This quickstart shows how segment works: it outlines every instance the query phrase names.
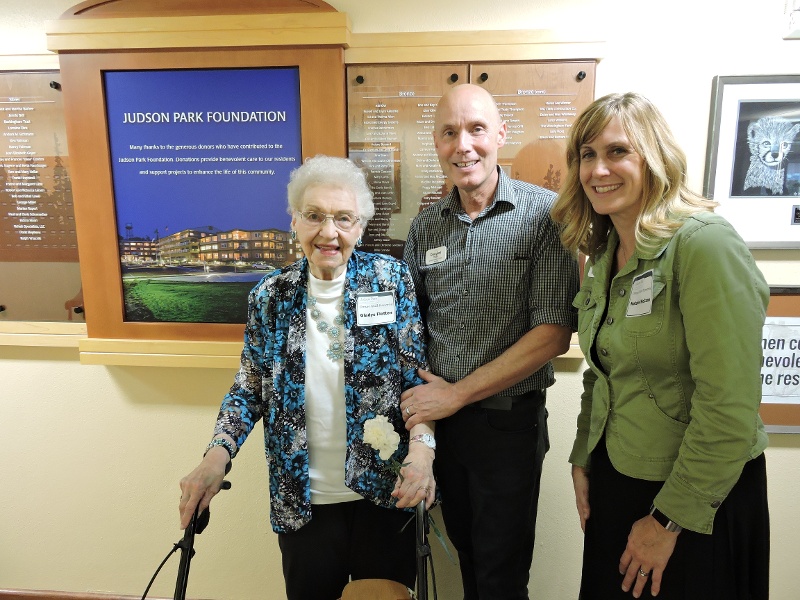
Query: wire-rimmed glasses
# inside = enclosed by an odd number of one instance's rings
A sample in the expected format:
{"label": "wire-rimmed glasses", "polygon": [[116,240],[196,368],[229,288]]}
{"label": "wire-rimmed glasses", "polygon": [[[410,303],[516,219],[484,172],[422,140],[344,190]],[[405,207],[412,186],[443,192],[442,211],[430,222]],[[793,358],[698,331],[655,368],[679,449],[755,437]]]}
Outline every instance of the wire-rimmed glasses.
{"label": "wire-rimmed glasses", "polygon": [[348,212],[341,212],[333,214],[329,214],[311,210],[309,211],[303,211],[298,213],[303,223],[312,227],[322,227],[327,220],[331,219],[335,227],[341,231],[346,232],[350,231],[361,219],[352,213]]}

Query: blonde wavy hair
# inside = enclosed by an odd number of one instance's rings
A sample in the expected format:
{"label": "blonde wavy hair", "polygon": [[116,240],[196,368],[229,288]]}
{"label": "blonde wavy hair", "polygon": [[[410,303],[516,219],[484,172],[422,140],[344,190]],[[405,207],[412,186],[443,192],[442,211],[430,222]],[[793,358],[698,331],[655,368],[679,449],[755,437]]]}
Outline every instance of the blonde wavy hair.
{"label": "blonde wavy hair", "polygon": [[560,236],[563,245],[572,252],[579,251],[594,259],[605,249],[612,224],[609,217],[595,212],[580,182],[580,147],[594,140],[616,115],[633,148],[643,159],[643,182],[641,210],[636,223],[636,243],[641,248],[655,248],[671,237],[688,217],[698,212],[713,210],[717,203],[696,194],[687,187],[686,158],[661,113],[648,99],[634,92],[610,94],[596,100],[583,111],[572,127],[567,148],[567,175],[551,212],[552,219],[561,226]]}

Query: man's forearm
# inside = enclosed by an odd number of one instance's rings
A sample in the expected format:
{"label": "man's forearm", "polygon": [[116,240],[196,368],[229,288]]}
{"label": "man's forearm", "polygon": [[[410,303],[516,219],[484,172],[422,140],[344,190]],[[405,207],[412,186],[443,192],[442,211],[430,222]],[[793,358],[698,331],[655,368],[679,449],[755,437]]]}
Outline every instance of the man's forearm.
{"label": "man's forearm", "polygon": [[453,384],[462,406],[479,401],[499,393],[530,376],[554,358],[568,351],[572,332],[568,327],[551,324],[543,324],[531,330],[495,359],[478,368],[465,378]]}

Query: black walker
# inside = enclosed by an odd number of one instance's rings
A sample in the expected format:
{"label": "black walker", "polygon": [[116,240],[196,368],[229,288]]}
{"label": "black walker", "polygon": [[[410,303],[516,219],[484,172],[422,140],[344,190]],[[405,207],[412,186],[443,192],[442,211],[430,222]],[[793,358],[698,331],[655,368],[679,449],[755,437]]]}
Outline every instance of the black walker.
{"label": "black walker", "polygon": [[[195,536],[200,534],[209,525],[210,513],[207,508],[203,513],[198,515],[197,509],[185,531],[182,540],[176,543],[173,552],[180,548],[181,554],[174,596],[174,600],[185,600],[191,561],[195,553],[193,546]],[[428,535],[430,527],[428,515],[424,501],[418,504],[416,508],[416,541],[417,575],[416,600],[429,600],[428,591],[428,561],[432,561],[431,548],[428,542]],[[221,489],[230,489],[231,483],[224,480]],[[141,600],[145,599],[150,586],[149,585]],[[436,597],[434,575],[434,597]]]}

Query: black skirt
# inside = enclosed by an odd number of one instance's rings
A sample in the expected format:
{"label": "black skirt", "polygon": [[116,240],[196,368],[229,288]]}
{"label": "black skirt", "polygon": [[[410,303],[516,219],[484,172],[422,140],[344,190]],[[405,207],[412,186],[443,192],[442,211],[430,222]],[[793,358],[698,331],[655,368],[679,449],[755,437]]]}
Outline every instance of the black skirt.
{"label": "black skirt", "polygon": [[[765,458],[763,454],[746,464],[739,479],[717,512],[712,535],[683,530],[678,537],[675,549],[663,574],[659,600],[769,600],[769,557],[770,541]],[[612,467],[603,438],[592,453],[589,491],[590,517],[586,525],[580,600],[596,600],[633,599],[632,594],[621,590],[623,575],[619,575],[619,560],[626,547],[628,535],[634,522],[648,514],[653,500],[664,483],[635,479],[621,474]],[[649,577],[641,598],[651,598]]]}

